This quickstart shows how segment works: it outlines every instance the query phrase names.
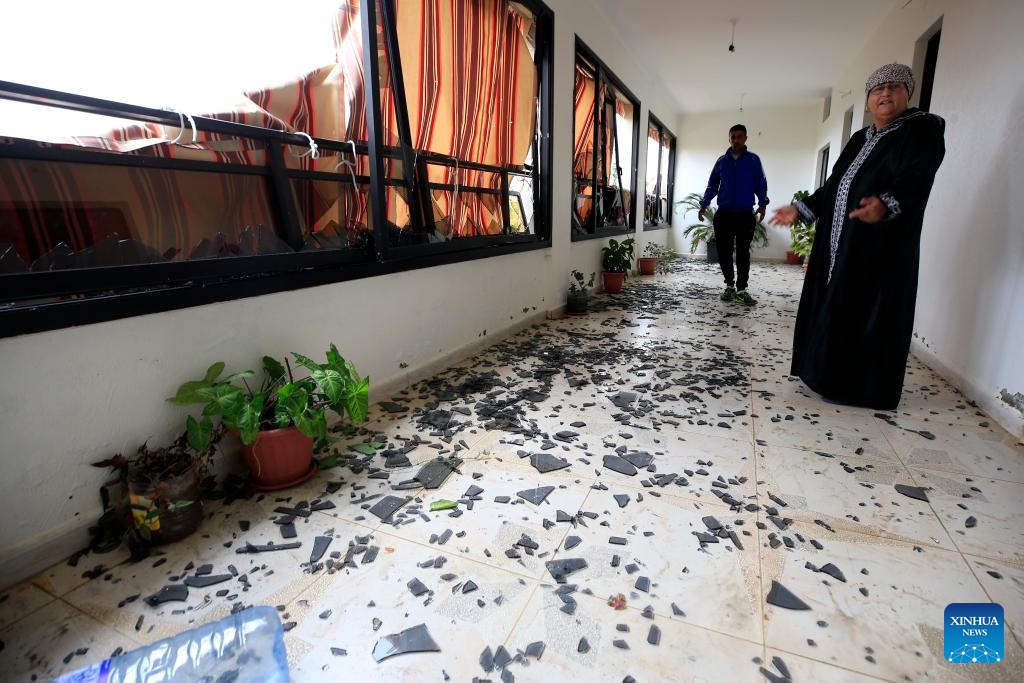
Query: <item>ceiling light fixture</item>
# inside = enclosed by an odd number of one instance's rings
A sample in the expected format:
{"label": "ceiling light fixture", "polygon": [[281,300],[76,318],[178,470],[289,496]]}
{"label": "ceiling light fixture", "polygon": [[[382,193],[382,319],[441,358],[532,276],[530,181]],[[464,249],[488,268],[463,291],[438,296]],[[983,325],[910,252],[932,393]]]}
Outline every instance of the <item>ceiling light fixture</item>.
{"label": "ceiling light fixture", "polygon": [[727,50],[731,53],[735,53],[735,28],[739,18],[733,18],[729,20],[732,25],[732,34],[730,43]]}

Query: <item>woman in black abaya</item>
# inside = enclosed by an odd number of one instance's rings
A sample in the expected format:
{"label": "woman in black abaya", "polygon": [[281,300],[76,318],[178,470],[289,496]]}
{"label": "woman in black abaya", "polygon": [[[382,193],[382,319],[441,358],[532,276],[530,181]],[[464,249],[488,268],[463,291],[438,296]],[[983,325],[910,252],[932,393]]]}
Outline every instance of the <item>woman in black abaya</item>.
{"label": "woman in black abaya", "polygon": [[924,211],[936,172],[944,156],[943,119],[907,105],[915,84],[910,67],[893,63],[877,69],[866,82],[867,105],[875,123],[851,136],[826,183],[807,199],[775,210],[771,223],[790,226],[798,215],[808,222],[817,221],[816,233],[801,297],[795,330],[791,374],[799,376],[811,389],[834,402],[891,411],[899,404],[913,327],[918,278],[920,236]]}

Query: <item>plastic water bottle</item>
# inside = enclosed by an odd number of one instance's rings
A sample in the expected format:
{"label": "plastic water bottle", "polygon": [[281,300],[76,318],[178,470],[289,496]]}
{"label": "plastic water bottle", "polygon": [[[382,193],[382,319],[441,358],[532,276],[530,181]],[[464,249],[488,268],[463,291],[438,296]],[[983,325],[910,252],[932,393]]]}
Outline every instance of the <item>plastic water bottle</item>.
{"label": "plastic water bottle", "polygon": [[289,675],[282,626],[275,609],[267,606],[249,608],[219,620],[59,677],[52,683],[196,683],[203,681],[229,683],[289,683]]}

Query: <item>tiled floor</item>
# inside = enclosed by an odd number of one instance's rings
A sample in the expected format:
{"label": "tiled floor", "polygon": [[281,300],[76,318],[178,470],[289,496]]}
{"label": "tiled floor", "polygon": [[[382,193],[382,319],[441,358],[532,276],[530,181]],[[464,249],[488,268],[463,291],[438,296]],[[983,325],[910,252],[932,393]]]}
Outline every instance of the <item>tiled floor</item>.
{"label": "tiled floor", "polygon": [[[824,403],[786,373],[801,272],[795,267],[755,264],[752,283],[761,305],[750,310],[719,302],[717,269],[687,260],[672,275],[633,279],[619,297],[597,297],[590,315],[537,326],[375,407],[363,432],[339,444],[351,460],[286,493],[209,507],[200,532],[138,564],[127,564],[125,552],[82,558],[74,568],[63,563],[0,595],[0,671],[4,680],[42,680],[228,614],[234,607],[261,604],[279,606],[293,680],[468,681],[474,680],[682,681],[1024,680],[1024,449],[945,382],[911,358],[901,410],[885,413]],[[1002,603],[1006,618],[1005,661],[996,665],[948,665],[943,655],[943,611],[948,602]],[[241,544],[282,540],[274,511],[284,498],[290,506],[322,498],[336,506],[298,521],[300,549],[255,554],[236,554]],[[153,609],[141,599],[189,575],[190,562],[239,577]],[[370,653],[379,638],[424,623],[442,652],[407,654],[376,663]],[[393,490],[439,454],[465,461],[435,490]],[[413,497],[385,523],[367,510],[384,495]],[[766,602],[776,581],[811,608],[795,612]],[[560,589],[545,562],[571,558],[586,562]],[[481,667],[481,653],[502,647],[514,658],[504,672]],[[310,551],[316,536],[333,538],[323,564],[309,567]],[[568,466],[542,474],[533,464],[535,453],[562,458]],[[618,455],[641,465],[633,476],[609,469],[605,458]],[[436,499],[460,500],[461,517],[428,510]],[[360,455],[346,446],[372,440],[385,445],[376,456]],[[929,503],[900,494],[895,484],[927,487]],[[516,494],[552,486],[536,506]],[[416,578],[430,591],[415,598],[407,585]],[[545,644],[540,657],[522,655],[537,640]],[[387,469],[401,450],[411,464]],[[842,576],[815,570],[832,563]],[[622,594],[624,610],[607,603]]]}

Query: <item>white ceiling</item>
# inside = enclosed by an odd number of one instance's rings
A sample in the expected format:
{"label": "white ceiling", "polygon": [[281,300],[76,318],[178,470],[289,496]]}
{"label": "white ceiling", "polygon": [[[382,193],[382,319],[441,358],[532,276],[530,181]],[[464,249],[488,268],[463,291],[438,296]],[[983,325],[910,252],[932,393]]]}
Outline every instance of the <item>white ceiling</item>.
{"label": "white ceiling", "polygon": [[[826,95],[839,72],[881,24],[890,9],[913,0],[589,0],[612,24],[619,27],[622,40],[630,47],[640,64],[652,66],[666,89],[666,99],[684,113],[738,110],[742,98],[744,106],[784,106],[816,101]],[[733,29],[730,19],[738,19],[735,28],[735,52],[728,51]],[[607,64],[610,57],[599,55]]]}

